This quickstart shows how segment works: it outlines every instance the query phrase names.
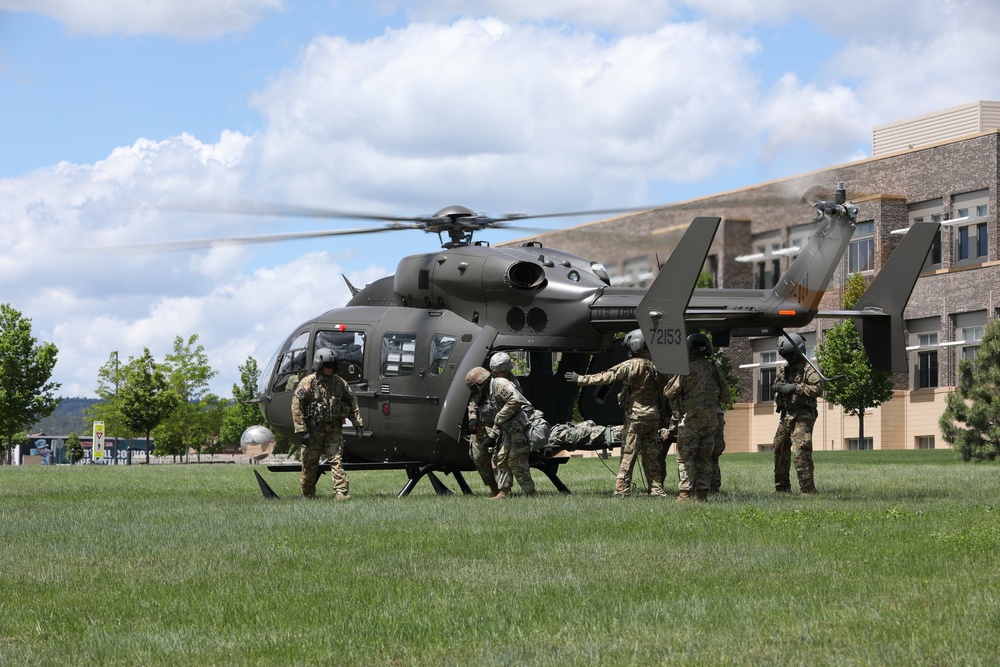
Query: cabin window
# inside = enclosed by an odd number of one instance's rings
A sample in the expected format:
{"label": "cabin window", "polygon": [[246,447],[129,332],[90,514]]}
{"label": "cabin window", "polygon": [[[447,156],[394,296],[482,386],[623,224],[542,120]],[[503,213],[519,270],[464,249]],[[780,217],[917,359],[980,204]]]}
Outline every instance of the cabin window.
{"label": "cabin window", "polygon": [[432,338],[430,348],[430,356],[429,363],[430,375],[437,376],[444,374],[447,367],[447,362],[454,347],[456,341],[456,337],[451,335],[435,334]]}
{"label": "cabin window", "polygon": [[408,333],[386,333],[383,338],[381,350],[381,363],[380,368],[382,377],[403,377],[412,376],[414,371],[416,346],[416,334]]}
{"label": "cabin window", "polygon": [[309,331],[303,331],[291,338],[278,356],[277,363],[276,381],[273,388],[275,392],[293,391],[301,378],[305,376]]}
{"label": "cabin window", "polygon": [[350,383],[357,382],[363,378],[364,372],[365,333],[361,331],[337,330],[319,330],[316,335],[314,343],[314,351],[323,348],[331,349],[336,355],[339,363],[337,374]]}

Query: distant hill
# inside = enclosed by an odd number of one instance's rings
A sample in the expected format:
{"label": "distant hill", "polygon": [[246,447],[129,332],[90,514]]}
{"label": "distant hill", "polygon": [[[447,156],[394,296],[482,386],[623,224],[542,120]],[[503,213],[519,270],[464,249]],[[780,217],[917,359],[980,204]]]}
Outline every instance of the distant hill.
{"label": "distant hill", "polygon": [[74,433],[81,435],[91,432],[92,424],[84,418],[84,411],[90,406],[101,401],[96,398],[87,398],[73,397],[71,398],[62,398],[52,414],[32,426],[30,433],[35,434],[42,432],[48,435],[68,435]]}

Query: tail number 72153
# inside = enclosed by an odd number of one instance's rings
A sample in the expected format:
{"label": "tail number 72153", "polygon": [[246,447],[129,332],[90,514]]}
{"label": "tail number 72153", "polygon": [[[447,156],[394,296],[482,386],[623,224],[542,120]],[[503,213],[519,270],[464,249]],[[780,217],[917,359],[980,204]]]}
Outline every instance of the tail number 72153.
{"label": "tail number 72153", "polygon": [[653,345],[679,345],[685,342],[681,329],[677,328],[654,328],[652,332],[653,336],[651,341]]}

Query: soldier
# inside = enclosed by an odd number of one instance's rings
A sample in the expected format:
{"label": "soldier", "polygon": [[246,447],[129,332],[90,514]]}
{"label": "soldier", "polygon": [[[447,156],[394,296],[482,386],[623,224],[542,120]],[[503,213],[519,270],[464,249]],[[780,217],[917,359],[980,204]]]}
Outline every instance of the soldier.
{"label": "soldier", "polygon": [[729,386],[721,367],[717,359],[713,361],[713,368],[719,389],[716,427],[711,455],[711,472],[710,493],[716,494],[720,492],[722,478],[719,460],[726,447],[725,438],[725,405],[730,405],[731,397]]}
{"label": "soldier", "polygon": [[791,333],[780,339],[777,351],[788,364],[778,370],[772,389],[774,394],[776,412],[780,413],[780,421],[773,440],[774,456],[774,493],[790,492],[790,463],[794,462],[801,494],[815,493],[814,468],[812,457],[812,430],[817,417],[817,399],[823,392],[822,380],[818,372],[805,361],[805,342],[799,334]]}
{"label": "soldier", "polygon": [[486,435],[487,425],[491,425],[495,417],[495,410],[492,405],[488,403],[490,372],[486,369],[479,366],[467,372],[466,384],[472,392],[467,410],[470,447],[470,456],[485,485],[489,488],[491,497],[498,496],[499,490],[493,465],[492,453],[483,445]]}
{"label": "soldier", "polygon": [[711,343],[704,334],[696,333],[688,336],[687,341],[690,360],[690,371],[688,375],[676,375],[665,389],[665,395],[675,403],[681,416],[677,429],[678,501],[691,501],[694,495],[699,500],[706,500],[711,484],[711,458],[717,421],[717,413],[721,392],[719,381],[721,376],[715,364],[709,358],[712,353]]}
{"label": "soldier", "polygon": [[637,451],[640,455],[649,481],[651,496],[666,496],[663,487],[663,470],[657,458],[659,451],[658,432],[660,424],[659,399],[661,379],[651,359],[641,331],[637,328],[626,335],[624,343],[630,353],[630,358],[601,373],[590,375],[581,375],[571,371],[563,374],[567,381],[580,385],[604,385],[620,380],[626,385],[619,399],[624,411],[624,432],[620,467],[613,494],[614,498],[626,498],[631,492],[632,475]]}
{"label": "soldier", "polygon": [[348,481],[342,463],[344,442],[342,434],[343,417],[352,419],[358,438],[363,436],[363,426],[358,405],[346,381],[336,374],[338,363],[335,353],[326,347],[316,351],[313,361],[313,373],[303,378],[294,391],[291,408],[295,433],[302,433],[302,471],[300,481],[302,498],[314,498],[319,474],[318,468],[321,457],[325,455],[331,465],[331,474],[336,500],[350,500]]}

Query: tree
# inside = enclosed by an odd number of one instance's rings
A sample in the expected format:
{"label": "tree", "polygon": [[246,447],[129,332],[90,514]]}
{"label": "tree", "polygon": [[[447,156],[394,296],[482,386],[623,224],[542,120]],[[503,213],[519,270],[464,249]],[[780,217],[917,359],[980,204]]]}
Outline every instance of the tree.
{"label": "tree", "polygon": [[[891,373],[873,370],[869,357],[861,342],[860,336],[853,322],[846,320],[828,331],[816,351],[817,360],[825,376],[839,378],[826,384],[824,393],[826,400],[843,408],[846,413],[857,416],[859,423],[859,444],[863,447],[865,439],[864,430],[864,414],[866,409],[875,408],[893,397],[893,385]],[[844,309],[851,310],[867,289],[867,280],[859,273],[852,273],[845,284],[843,303]]]}
{"label": "tree", "polygon": [[180,448],[179,454],[183,454],[192,447],[199,453],[215,439],[222,422],[221,402],[218,397],[209,393],[209,381],[218,373],[211,368],[203,345],[198,344],[199,334],[192,334],[186,342],[179,335],[175,338],[172,353],[166,355],[164,367],[169,383],[179,400],[173,415],[157,429],[157,437],[175,449]]}
{"label": "tree", "polygon": [[261,372],[256,361],[253,357],[248,357],[245,363],[238,367],[240,374],[240,384],[234,384],[232,388],[233,402],[224,409],[222,426],[220,430],[220,442],[223,446],[239,444],[243,433],[246,429],[261,422],[263,417],[257,404],[248,402],[256,398],[257,387]]}
{"label": "tree", "polygon": [[31,425],[50,414],[60,400],[53,394],[62,385],[51,381],[52,372],[57,359],[58,349],[53,343],[38,343],[31,333],[31,321],[8,304],[0,304],[0,434],[3,438],[9,462],[11,448],[15,434],[28,429]]}
{"label": "tree", "polygon": [[119,359],[118,352],[114,351],[109,354],[109,360],[98,370],[98,385],[95,393],[103,400],[88,407],[84,413],[88,421],[101,421],[105,423],[106,433],[118,438],[131,439],[134,433],[125,428],[121,413],[119,394],[120,388],[124,382],[125,370]]}
{"label": "tree", "polygon": [[982,341],[973,361],[962,359],[959,365],[959,384],[957,390],[946,397],[946,408],[939,421],[944,439],[952,445],[964,461],[992,461],[1000,457],[1000,403],[997,399],[1000,394],[1000,320],[994,320],[985,327]]}
{"label": "tree", "polygon": [[146,462],[149,463],[149,443],[151,431],[172,413],[178,403],[178,397],[170,388],[161,366],[155,362],[148,348],[144,348],[144,355],[137,359],[131,357],[124,370],[123,382],[118,393],[121,416],[124,426],[136,433],[144,433],[146,440]]}
{"label": "tree", "polygon": [[83,458],[84,454],[84,450],[80,438],[77,433],[74,432],[70,434],[65,443],[66,453],[69,458],[70,463],[75,463]]}

